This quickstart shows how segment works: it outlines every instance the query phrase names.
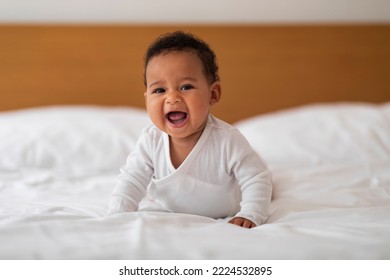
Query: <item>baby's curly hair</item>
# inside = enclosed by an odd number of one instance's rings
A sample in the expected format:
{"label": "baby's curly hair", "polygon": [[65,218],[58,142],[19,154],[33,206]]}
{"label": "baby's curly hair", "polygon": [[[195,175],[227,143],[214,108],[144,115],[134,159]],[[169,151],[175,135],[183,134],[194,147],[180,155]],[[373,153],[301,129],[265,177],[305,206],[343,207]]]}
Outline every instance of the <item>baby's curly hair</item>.
{"label": "baby's curly hair", "polygon": [[214,51],[210,48],[208,44],[191,33],[187,33],[182,31],[176,31],[176,32],[164,34],[156,39],[148,48],[144,60],[144,82],[145,86],[147,85],[146,78],[146,69],[149,62],[152,58],[159,55],[163,53],[167,53],[172,51],[189,52],[194,52],[198,56],[202,63],[204,67],[204,72],[210,83],[212,83],[219,80],[217,60]]}

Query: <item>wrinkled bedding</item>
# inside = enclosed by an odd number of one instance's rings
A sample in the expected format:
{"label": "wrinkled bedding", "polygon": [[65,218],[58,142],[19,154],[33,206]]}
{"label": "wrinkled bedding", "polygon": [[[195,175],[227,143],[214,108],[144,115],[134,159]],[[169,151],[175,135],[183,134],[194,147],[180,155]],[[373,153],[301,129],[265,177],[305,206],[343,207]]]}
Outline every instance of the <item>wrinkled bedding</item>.
{"label": "wrinkled bedding", "polygon": [[332,104],[314,104],[257,116],[235,124],[271,169],[274,185],[270,216],[266,224],[250,230],[237,227],[226,222],[205,217],[178,213],[140,212],[106,215],[108,199],[120,167],[135,144],[142,128],[150,123],[144,110],[126,107],[68,106],[46,107],[0,113],[0,259],[390,259],[390,103],[378,105],[362,103],[336,103]]}

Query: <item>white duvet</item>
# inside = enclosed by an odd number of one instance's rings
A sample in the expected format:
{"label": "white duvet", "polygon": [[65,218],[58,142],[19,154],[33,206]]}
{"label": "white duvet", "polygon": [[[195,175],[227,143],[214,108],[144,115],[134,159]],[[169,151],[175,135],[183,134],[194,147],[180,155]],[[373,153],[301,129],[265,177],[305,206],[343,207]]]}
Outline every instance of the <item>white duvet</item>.
{"label": "white duvet", "polygon": [[390,104],[374,105],[359,103],[341,103],[311,105],[259,116],[236,124],[269,166],[273,174],[274,190],[270,216],[266,224],[250,230],[231,225],[224,220],[215,220],[205,217],[175,213],[139,212],[106,216],[108,197],[113,188],[118,171],[133,147],[141,130],[149,121],[144,111],[132,108],[96,107],[51,107],[0,113],[0,259],[390,259]]}

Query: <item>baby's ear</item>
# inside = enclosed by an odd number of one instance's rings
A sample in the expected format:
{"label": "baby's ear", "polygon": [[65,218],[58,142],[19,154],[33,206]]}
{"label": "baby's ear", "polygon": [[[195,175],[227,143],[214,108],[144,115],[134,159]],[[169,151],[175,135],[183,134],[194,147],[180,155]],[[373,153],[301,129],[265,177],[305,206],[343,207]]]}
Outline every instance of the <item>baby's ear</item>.
{"label": "baby's ear", "polygon": [[211,86],[211,92],[210,105],[214,105],[214,104],[218,103],[221,97],[221,85],[219,81],[215,81]]}

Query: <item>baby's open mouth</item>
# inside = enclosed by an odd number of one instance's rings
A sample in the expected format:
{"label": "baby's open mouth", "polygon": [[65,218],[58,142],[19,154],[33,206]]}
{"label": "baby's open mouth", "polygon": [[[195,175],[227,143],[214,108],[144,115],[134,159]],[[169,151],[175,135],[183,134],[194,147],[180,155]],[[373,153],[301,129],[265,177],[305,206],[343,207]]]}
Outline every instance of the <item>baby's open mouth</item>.
{"label": "baby's open mouth", "polygon": [[178,111],[172,111],[174,112],[169,112],[166,116],[167,120],[171,123],[176,125],[182,123],[186,120],[187,116],[187,113]]}

